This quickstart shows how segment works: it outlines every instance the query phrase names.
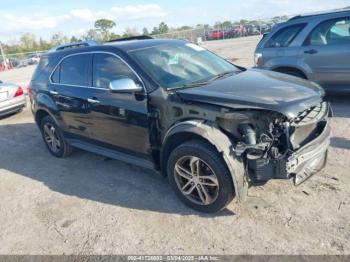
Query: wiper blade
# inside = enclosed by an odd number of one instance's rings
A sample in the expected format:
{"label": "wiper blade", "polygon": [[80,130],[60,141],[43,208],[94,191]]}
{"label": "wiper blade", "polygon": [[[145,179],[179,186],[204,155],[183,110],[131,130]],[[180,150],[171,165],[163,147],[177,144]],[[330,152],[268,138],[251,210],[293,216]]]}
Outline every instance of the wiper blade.
{"label": "wiper blade", "polygon": [[196,82],[183,85],[182,87],[187,88],[191,87],[195,87],[205,85],[210,83],[212,81],[205,81],[201,82]]}
{"label": "wiper blade", "polygon": [[180,89],[185,88],[197,87],[208,84],[212,81],[204,81],[202,82],[194,82],[186,84],[176,87],[168,88],[168,90]]}
{"label": "wiper blade", "polygon": [[234,71],[228,71],[221,73],[217,75],[216,75],[208,80],[202,81],[201,80],[186,84],[177,87],[169,88],[169,90],[178,89],[186,88],[197,87],[204,85],[209,84],[214,81],[221,78],[232,74],[236,72]]}
{"label": "wiper blade", "polygon": [[231,75],[236,72],[234,71],[228,71],[221,73],[215,76],[211,79],[209,80],[212,81],[222,78],[226,76]]}

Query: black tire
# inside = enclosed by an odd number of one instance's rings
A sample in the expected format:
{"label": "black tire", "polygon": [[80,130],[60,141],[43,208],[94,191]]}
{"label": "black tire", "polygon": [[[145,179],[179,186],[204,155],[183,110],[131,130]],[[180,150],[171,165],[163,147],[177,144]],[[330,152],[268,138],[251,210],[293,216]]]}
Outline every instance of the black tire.
{"label": "black tire", "polygon": [[[172,151],[168,159],[167,168],[167,172],[170,183],[179,198],[188,206],[198,211],[208,213],[214,213],[219,211],[226,207],[231,202],[235,195],[235,193],[232,180],[231,175],[223,159],[213,146],[201,140],[191,140],[179,146]],[[178,184],[177,171],[175,171],[175,165],[185,157],[193,157],[198,158],[204,162],[204,168],[207,165],[213,171],[219,185],[216,191],[216,198],[212,203],[206,204],[199,204],[194,202],[184,195],[180,189]],[[197,192],[195,193],[199,196],[197,187],[194,187]]]}
{"label": "black tire", "polygon": [[[60,158],[64,158],[68,156],[73,152],[73,148],[66,142],[63,136],[62,132],[53,119],[49,116],[45,116],[41,121],[40,124],[40,128],[42,135],[44,141],[50,153],[54,156]],[[50,127],[50,126],[54,128],[54,132],[55,136],[59,142],[59,147],[55,148],[58,150],[54,150],[54,148],[48,142],[46,138],[45,127]]]}
{"label": "black tire", "polygon": [[297,71],[287,70],[285,71],[276,71],[278,72],[293,76],[303,79],[307,79],[303,73]]}

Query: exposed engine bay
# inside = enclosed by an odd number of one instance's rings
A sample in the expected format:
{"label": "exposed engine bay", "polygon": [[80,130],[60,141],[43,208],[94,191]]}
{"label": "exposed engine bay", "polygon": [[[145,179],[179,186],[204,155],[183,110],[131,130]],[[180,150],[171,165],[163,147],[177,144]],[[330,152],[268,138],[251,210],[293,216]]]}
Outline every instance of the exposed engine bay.
{"label": "exposed engine bay", "polygon": [[246,170],[252,183],[263,183],[271,179],[288,179],[295,175],[296,170],[292,168],[290,163],[293,156],[297,151],[315,140],[326,128],[328,112],[328,104],[324,102],[318,106],[313,107],[303,112],[293,119],[288,119],[279,113],[268,111],[255,111],[237,112],[228,113],[231,117],[240,121],[227,121],[227,119],[219,119],[219,125],[227,134],[231,134],[236,141],[235,150],[236,155],[242,157],[245,163]]}

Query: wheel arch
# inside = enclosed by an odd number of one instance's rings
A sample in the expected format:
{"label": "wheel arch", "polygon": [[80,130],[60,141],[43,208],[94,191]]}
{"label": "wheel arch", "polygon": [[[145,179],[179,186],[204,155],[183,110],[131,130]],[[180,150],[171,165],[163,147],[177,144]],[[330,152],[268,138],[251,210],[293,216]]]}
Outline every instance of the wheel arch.
{"label": "wheel arch", "polygon": [[303,76],[304,79],[308,79],[308,77],[306,73],[300,68],[293,66],[277,66],[275,67],[270,70],[283,73],[284,72],[294,72],[298,73],[302,76]]}
{"label": "wheel arch", "polygon": [[51,116],[50,112],[49,114],[47,110],[42,109],[38,109],[35,114],[35,121],[38,126],[40,126],[42,119],[47,116]]}
{"label": "wheel arch", "polygon": [[47,115],[52,117],[57,124],[57,119],[55,118],[59,115],[59,111],[56,104],[51,97],[46,94],[40,93],[36,96],[35,100],[34,109],[34,115],[37,125],[40,125],[41,120]]}
{"label": "wheel arch", "polygon": [[166,171],[167,161],[169,156],[173,149],[174,149],[181,144],[194,138],[204,140],[215,148],[222,156],[230,172],[234,188],[239,201],[244,201],[247,194],[248,184],[245,177],[244,167],[241,160],[236,157],[233,148],[233,142],[221,131],[213,125],[206,123],[202,120],[195,120],[191,121],[187,121],[176,124],[168,130],[163,139],[162,148],[160,155],[160,165],[163,175],[167,177]]}

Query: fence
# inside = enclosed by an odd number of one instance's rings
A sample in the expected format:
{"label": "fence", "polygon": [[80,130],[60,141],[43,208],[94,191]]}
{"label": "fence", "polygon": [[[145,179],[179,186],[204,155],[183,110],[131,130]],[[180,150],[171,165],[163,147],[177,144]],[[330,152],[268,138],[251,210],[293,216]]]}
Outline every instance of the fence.
{"label": "fence", "polygon": [[[165,34],[153,35],[151,36],[155,38],[165,38],[182,39],[197,43],[202,41],[221,40],[232,38],[242,37],[254,35],[261,35],[271,30],[275,25],[290,18],[286,16],[281,16],[268,19],[263,19],[251,21],[244,20],[239,23],[234,23],[230,26],[223,27],[220,23],[213,27],[197,27],[193,29],[177,31],[172,31]],[[14,68],[25,67],[25,66],[38,63],[41,54],[47,51],[10,54],[4,54],[0,43],[0,49],[1,53],[0,58],[0,71]]]}
{"label": "fence", "polygon": [[30,65],[38,64],[41,54],[47,51],[26,52],[26,53],[5,54],[0,48],[1,53],[0,60],[0,71],[8,70],[10,69],[24,67]]}
{"label": "fence", "polygon": [[159,38],[165,38],[184,39],[193,42],[198,43],[202,41],[221,40],[232,38],[242,37],[254,35],[260,35],[270,31],[276,24],[280,23],[289,19],[291,17],[285,16],[282,16],[269,19],[263,19],[251,21],[245,21],[241,23],[233,23],[232,26],[227,26],[225,27],[219,24],[213,27],[198,27],[194,29],[185,30],[177,31],[172,31],[164,34],[154,35],[152,37]]}

